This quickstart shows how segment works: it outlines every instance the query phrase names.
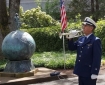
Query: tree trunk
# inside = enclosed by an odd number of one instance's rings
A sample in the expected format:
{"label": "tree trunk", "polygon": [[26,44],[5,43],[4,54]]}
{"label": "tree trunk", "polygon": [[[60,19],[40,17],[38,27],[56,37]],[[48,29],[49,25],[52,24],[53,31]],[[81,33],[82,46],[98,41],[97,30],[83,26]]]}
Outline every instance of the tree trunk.
{"label": "tree trunk", "polygon": [[95,21],[97,21],[99,17],[100,12],[99,11],[99,2],[100,1],[96,0],[96,16]]}
{"label": "tree trunk", "polygon": [[0,0],[0,59],[3,58],[2,53],[2,49],[1,51],[2,47],[1,49],[3,38],[9,33],[8,22],[8,18],[7,13],[6,0]]}
{"label": "tree trunk", "polygon": [[94,9],[94,0],[91,0],[91,13],[93,14],[95,10]]}
{"label": "tree trunk", "polygon": [[13,31],[17,29],[15,25],[14,17],[16,13],[19,13],[20,1],[21,0],[9,0],[9,18],[10,26],[9,24],[10,31]]}

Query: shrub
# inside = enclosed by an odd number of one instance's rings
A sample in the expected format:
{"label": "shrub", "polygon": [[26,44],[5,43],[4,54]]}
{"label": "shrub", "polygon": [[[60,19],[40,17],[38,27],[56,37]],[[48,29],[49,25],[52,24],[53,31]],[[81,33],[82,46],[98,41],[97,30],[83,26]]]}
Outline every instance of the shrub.
{"label": "shrub", "polygon": [[101,19],[99,21],[98,19],[97,26],[97,27],[95,31],[95,35],[99,37],[101,39],[102,45],[102,50],[104,54],[105,50],[105,20]]}
{"label": "shrub", "polygon": [[28,29],[27,32],[29,32],[32,36],[34,39],[36,43],[36,51],[40,52],[47,51],[58,51],[62,49],[62,39],[59,38],[59,32],[61,31],[60,26],[51,26],[51,27],[37,28]]}
{"label": "shrub", "polygon": [[[59,23],[58,24],[57,26],[52,26],[46,27],[36,28],[28,29],[27,32],[28,32],[32,35],[36,42],[37,47],[36,50],[37,51],[58,51],[62,50],[62,39],[59,38],[59,34],[61,30],[61,27]],[[101,39],[102,43],[102,49],[104,53],[105,50],[105,42],[104,44],[105,40],[105,36],[104,38],[105,34],[104,36],[105,32],[105,20],[103,19],[101,19],[97,21],[97,28],[95,30],[95,35],[99,37]],[[71,19],[70,21],[69,19],[68,26],[68,27],[65,31],[65,32],[71,29],[82,29],[81,24],[80,14],[79,13],[76,17],[76,20],[75,21]],[[65,45],[68,50],[67,45],[67,39],[65,39]]]}
{"label": "shrub", "polygon": [[2,60],[0,60],[0,69],[4,69],[5,65],[6,67],[6,62],[9,60],[4,59]]}
{"label": "shrub", "polygon": [[34,8],[30,10],[27,10],[25,13],[24,12],[22,17],[23,21],[22,28],[25,28],[23,27],[27,28],[31,28],[42,27],[46,27],[56,25],[58,22],[51,17],[50,15],[46,14],[46,12],[41,11],[41,9],[39,6],[38,8]]}
{"label": "shrub", "polygon": [[[30,28],[26,30],[26,31],[30,33],[34,39],[36,43],[36,51],[40,51],[38,52],[43,51],[58,51],[62,50],[63,46],[61,45],[63,44],[62,41],[63,43],[62,39],[59,38],[59,34],[61,31],[61,26],[58,22],[57,25],[57,26],[42,27],[40,28]],[[68,31],[70,29],[81,29],[81,20],[79,19],[80,15],[78,15],[77,17],[76,15],[77,22],[75,22],[71,20],[69,24],[68,22],[68,28],[64,31]],[[65,37],[65,45],[68,50],[67,45],[67,40]]]}

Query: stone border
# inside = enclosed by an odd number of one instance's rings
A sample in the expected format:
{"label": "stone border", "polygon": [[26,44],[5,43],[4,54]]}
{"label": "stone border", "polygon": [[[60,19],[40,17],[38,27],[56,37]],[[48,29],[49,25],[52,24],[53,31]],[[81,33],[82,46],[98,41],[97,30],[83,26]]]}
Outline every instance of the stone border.
{"label": "stone border", "polygon": [[0,72],[0,77],[11,77],[20,78],[25,77],[34,76],[34,74],[38,72],[38,69],[34,69],[34,70],[28,72],[20,73],[12,73],[4,72]]}
{"label": "stone border", "polygon": [[[55,80],[64,79],[68,78],[70,76],[68,76],[64,73],[61,72],[59,75],[51,76],[50,77],[50,73],[55,72],[53,71],[57,71],[55,70],[44,68],[36,68],[36,70],[30,72],[30,73],[24,74],[20,75],[22,74],[18,74],[17,78],[18,77],[17,79],[15,75],[15,78],[13,72],[12,74],[6,73],[0,73],[3,74],[6,76],[8,75],[10,77],[0,77],[1,79],[0,78],[1,82],[0,85],[22,85],[33,84],[34,82],[34,84],[38,83],[51,81]],[[34,72],[34,76],[30,76],[32,75],[25,77],[22,76],[24,75],[28,75],[32,72],[33,74]]]}
{"label": "stone border", "polygon": [[2,85],[21,85],[34,84],[44,82],[52,81],[61,79],[65,79],[69,77],[66,75],[52,76],[53,77],[46,75],[46,76],[38,78],[29,79],[17,81],[4,83],[0,84]]}

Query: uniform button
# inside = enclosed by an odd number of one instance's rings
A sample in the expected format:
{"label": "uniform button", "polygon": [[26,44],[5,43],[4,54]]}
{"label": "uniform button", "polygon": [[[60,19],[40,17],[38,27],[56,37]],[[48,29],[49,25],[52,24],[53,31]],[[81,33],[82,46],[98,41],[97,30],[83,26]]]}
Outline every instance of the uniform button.
{"label": "uniform button", "polygon": [[79,61],[80,63],[80,60]]}
{"label": "uniform button", "polygon": [[81,55],[78,56],[81,57]]}
{"label": "uniform button", "polygon": [[97,68],[94,69],[97,70]]}
{"label": "uniform button", "polygon": [[82,54],[82,51],[81,52]]}
{"label": "uniform button", "polygon": [[91,67],[91,65],[88,66]]}
{"label": "uniform button", "polygon": [[82,46],[82,48],[83,48],[83,47]]}

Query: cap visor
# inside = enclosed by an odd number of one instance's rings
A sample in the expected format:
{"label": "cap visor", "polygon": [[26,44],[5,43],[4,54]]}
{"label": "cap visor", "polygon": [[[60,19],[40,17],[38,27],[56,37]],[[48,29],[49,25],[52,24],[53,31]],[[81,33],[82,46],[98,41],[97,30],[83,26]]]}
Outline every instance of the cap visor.
{"label": "cap visor", "polygon": [[83,25],[93,25],[93,24],[86,22],[82,22]]}
{"label": "cap visor", "polygon": [[86,22],[82,22],[83,25],[86,25],[88,23]]}

